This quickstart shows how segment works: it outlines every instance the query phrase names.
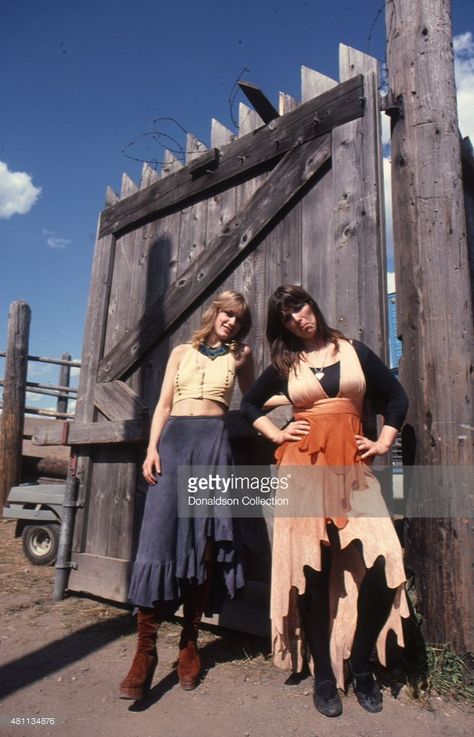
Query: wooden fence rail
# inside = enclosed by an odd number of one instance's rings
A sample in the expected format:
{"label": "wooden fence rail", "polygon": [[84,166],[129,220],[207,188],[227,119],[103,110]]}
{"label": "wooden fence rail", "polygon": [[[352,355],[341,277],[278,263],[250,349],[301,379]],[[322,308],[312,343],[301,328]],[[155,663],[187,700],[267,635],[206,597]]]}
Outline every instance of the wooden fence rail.
{"label": "wooden fence rail", "polygon": [[[77,397],[77,389],[70,386],[70,376],[71,368],[80,368],[81,362],[71,360],[70,353],[64,353],[61,358],[52,358],[28,354],[29,332],[31,316],[30,307],[24,301],[18,301],[11,304],[9,314],[7,350],[0,352],[0,358],[6,358],[5,378],[0,380],[0,385],[3,389],[3,401],[0,401],[1,414],[0,419],[0,509],[5,502],[9,489],[21,481],[24,468],[23,448],[24,444],[24,420],[25,414],[60,420],[69,420],[74,418],[74,414],[68,411],[68,403]],[[59,383],[47,385],[27,380],[28,362],[41,362],[60,366]],[[44,409],[26,406],[26,393],[52,396],[58,399],[56,409]]]}

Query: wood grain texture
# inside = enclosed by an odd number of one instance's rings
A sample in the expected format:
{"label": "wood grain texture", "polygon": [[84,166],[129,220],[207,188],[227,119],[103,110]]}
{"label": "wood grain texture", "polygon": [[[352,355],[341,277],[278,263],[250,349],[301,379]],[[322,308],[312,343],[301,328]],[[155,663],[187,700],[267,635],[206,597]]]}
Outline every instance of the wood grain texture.
{"label": "wood grain texture", "polygon": [[291,113],[238,139],[223,148],[219,165],[216,171],[194,180],[187,167],[170,175],[164,179],[129,197],[102,213],[100,235],[118,232],[142,219],[158,216],[178,203],[184,204],[222,186],[227,187],[231,180],[252,172],[257,167],[261,167],[263,163],[280,157],[295,144],[295,140],[302,142],[324,135],[338,125],[362,115],[363,84],[361,77],[350,80],[326,92],[318,98],[302,105]]}
{"label": "wood grain texture", "polygon": [[[474,343],[472,306],[461,170],[461,156],[456,107],[450,4],[440,0],[421,0],[410,2],[392,1],[386,8],[389,84],[394,99],[403,98],[404,116],[392,122],[392,191],[397,290],[398,328],[404,344],[399,374],[411,400],[408,421],[415,439],[414,462],[421,465],[435,465],[446,470],[444,482],[423,491],[435,501],[449,495],[454,479],[450,477],[449,468],[460,465],[473,466],[473,442],[472,347]],[[408,553],[410,565],[415,571],[419,606],[424,616],[424,632],[428,642],[449,643],[458,653],[474,649],[473,594],[472,568],[474,563],[473,537],[466,520],[453,518],[415,520],[410,523]]]}
{"label": "wood grain texture", "polygon": [[[330,324],[334,324],[336,320],[335,253],[332,229],[333,209],[333,171],[331,166],[322,178],[318,180],[304,198],[302,205],[302,261],[303,285],[317,301]],[[301,70],[301,95],[303,103],[337,86],[338,82],[304,65]]]}
{"label": "wood grain texture", "polygon": [[96,385],[94,403],[98,410],[110,420],[124,420],[135,419],[148,416],[148,409],[141,399],[140,396],[122,381],[115,381]]}
{"label": "wood grain texture", "polygon": [[362,52],[340,44],[340,78],[345,81],[353,75],[364,74],[365,104],[365,114],[361,120],[344,124],[333,132],[333,179],[334,201],[332,215],[332,237],[335,253],[335,263],[336,327],[349,337],[359,339],[368,344],[378,355],[387,361],[386,290],[386,265],[384,224],[382,219],[381,184],[381,136],[378,103],[378,61]]}
{"label": "wood grain texture", "polygon": [[5,504],[7,495],[11,487],[19,484],[21,479],[22,447],[28,359],[29,332],[31,319],[31,310],[28,304],[21,299],[10,304],[8,323],[7,348],[5,366],[5,375],[3,393],[3,404],[0,422],[0,509]]}
{"label": "wood grain texture", "polygon": [[[329,137],[323,137],[314,142],[308,142],[287,153],[284,158],[275,168],[264,184],[249,201],[243,211],[224,227],[223,231],[177,280],[128,334],[101,362],[98,376],[100,381],[109,381],[120,377],[136,363],[139,359],[177,319],[185,310],[189,308],[220,274],[245,253],[280,210],[295,196],[298,191],[329,159]],[[162,320],[157,325],[157,316]]]}
{"label": "wood grain texture", "polygon": [[[251,347],[256,374],[258,375],[263,366],[264,335],[265,289],[265,243],[261,242],[256,249],[250,249],[245,259],[237,265],[232,274],[232,280],[233,288],[244,294],[250,307],[252,316],[252,327],[246,340]],[[247,180],[235,188],[238,213],[243,210],[260,187],[265,187],[268,174],[264,173]],[[245,104],[239,103],[239,136],[244,137],[262,128],[263,121],[257,112]],[[238,385],[234,393],[231,407],[236,410],[240,406],[241,394]]]}
{"label": "wood grain texture", "polygon": [[[67,444],[73,446],[88,446],[100,444],[131,443],[144,442],[150,421],[144,418],[131,420],[119,420],[115,421],[82,423],[75,421],[70,422]],[[57,445],[63,444],[63,423],[51,423],[37,429],[32,436],[32,441],[36,446]]]}

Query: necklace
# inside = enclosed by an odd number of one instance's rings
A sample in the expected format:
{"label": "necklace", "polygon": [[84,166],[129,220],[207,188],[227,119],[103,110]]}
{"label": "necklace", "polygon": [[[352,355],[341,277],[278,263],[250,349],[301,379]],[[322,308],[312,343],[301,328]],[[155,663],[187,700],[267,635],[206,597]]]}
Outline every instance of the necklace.
{"label": "necklace", "polygon": [[222,344],[215,347],[211,347],[204,343],[201,343],[198,349],[200,353],[209,358],[213,360],[219,356],[229,353],[230,349],[229,344]]}
{"label": "necklace", "polygon": [[316,371],[314,375],[318,380],[319,382],[324,376],[324,369],[326,362],[326,360],[329,354],[330,347],[329,345],[323,356],[321,367]]}

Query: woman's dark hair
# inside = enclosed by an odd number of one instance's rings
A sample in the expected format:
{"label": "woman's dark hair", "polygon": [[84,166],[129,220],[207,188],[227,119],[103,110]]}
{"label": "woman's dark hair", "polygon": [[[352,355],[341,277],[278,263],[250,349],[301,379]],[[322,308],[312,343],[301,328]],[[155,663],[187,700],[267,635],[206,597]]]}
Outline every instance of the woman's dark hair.
{"label": "woman's dark hair", "polygon": [[298,311],[306,304],[310,306],[316,318],[318,335],[324,342],[330,341],[337,347],[338,339],[344,339],[345,335],[328,325],[326,320],[318,305],[308,292],[298,285],[282,285],[276,289],[269,299],[268,308],[266,335],[269,344],[272,364],[282,377],[287,378],[290,371],[299,362],[301,354],[305,347],[303,340],[294,335],[286,328],[282,318],[285,312],[289,310]]}

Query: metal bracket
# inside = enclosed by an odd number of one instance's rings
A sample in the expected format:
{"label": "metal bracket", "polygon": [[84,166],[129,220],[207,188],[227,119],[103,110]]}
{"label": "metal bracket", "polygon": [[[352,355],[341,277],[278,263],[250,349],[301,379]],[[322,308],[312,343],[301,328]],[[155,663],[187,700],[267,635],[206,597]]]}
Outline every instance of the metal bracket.
{"label": "metal bracket", "polygon": [[65,508],[81,508],[85,507],[84,502],[76,501],[70,501],[72,502],[67,502],[63,503],[62,507]]}
{"label": "metal bracket", "polygon": [[78,569],[78,567],[77,563],[72,561],[69,561],[62,564],[57,564],[56,562],[55,568],[58,569],[65,569],[63,570],[70,569]]}
{"label": "metal bracket", "polygon": [[380,97],[380,109],[386,113],[392,120],[394,122],[405,117],[405,113],[403,95],[399,95],[396,99],[390,89],[388,94]]}

